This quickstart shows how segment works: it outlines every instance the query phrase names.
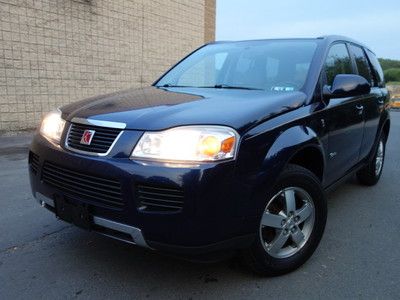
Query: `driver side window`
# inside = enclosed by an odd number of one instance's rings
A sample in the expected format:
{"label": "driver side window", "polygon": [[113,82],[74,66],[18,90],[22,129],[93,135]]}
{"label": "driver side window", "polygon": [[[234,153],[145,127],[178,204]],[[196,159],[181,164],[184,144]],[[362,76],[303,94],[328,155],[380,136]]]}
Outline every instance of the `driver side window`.
{"label": "driver side window", "polygon": [[334,79],[337,74],[353,74],[351,59],[348,51],[346,45],[342,43],[338,43],[333,45],[330,49],[325,63],[325,68],[327,81],[327,85],[331,87]]}

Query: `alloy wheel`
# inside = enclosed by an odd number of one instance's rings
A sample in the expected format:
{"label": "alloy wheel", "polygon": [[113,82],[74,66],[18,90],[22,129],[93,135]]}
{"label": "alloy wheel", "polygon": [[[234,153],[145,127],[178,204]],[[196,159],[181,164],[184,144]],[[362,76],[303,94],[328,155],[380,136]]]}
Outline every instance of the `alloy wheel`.
{"label": "alloy wheel", "polygon": [[311,196],[305,190],[298,187],[288,187],[278,192],[268,203],[261,219],[260,226],[260,236],[262,244],[266,252],[271,256],[277,258],[286,258],[292,256],[304,247],[310,236],[314,227],[315,213],[314,203]]}

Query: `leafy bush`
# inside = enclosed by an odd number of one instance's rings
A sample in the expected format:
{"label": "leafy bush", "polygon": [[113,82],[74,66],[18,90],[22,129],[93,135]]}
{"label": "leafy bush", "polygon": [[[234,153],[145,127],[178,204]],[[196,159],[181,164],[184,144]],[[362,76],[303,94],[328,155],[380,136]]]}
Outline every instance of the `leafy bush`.
{"label": "leafy bush", "polygon": [[391,68],[384,71],[385,80],[386,82],[395,81],[400,81],[400,67],[398,68]]}
{"label": "leafy bush", "polygon": [[379,61],[383,70],[386,70],[394,68],[400,68],[400,61],[398,60],[389,59],[379,58]]}

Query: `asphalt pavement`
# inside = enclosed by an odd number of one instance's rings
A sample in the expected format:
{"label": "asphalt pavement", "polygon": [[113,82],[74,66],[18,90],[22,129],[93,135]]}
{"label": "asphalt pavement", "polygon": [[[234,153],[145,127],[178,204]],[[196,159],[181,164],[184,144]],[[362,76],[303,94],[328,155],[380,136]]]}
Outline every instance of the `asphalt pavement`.
{"label": "asphalt pavement", "polygon": [[392,112],[392,127],[387,147],[386,160],[381,180],[375,187],[365,187],[358,184],[353,177],[328,195],[329,212],[326,230],[320,245],[310,260],[302,267],[291,274],[274,278],[262,278],[253,274],[234,260],[211,264],[196,264],[172,258],[106,238],[74,227],[56,219],[54,215],[39,206],[31,195],[28,178],[27,161],[27,146],[31,136],[5,137],[0,138],[0,299],[78,298],[187,299],[255,299],[259,298],[290,299],[328,299],[359,298],[400,299],[400,289],[400,112]]}

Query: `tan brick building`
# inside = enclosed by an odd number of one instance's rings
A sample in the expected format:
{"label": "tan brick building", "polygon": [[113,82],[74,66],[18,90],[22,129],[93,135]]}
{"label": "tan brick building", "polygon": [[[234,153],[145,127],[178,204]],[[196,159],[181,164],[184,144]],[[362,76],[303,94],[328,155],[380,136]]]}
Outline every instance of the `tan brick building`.
{"label": "tan brick building", "polygon": [[39,0],[0,0],[0,132],[33,128],[37,126],[42,114],[59,106],[94,95],[132,87],[139,87],[151,84],[164,71],[185,54],[207,41],[213,40],[215,35],[215,0]]}

